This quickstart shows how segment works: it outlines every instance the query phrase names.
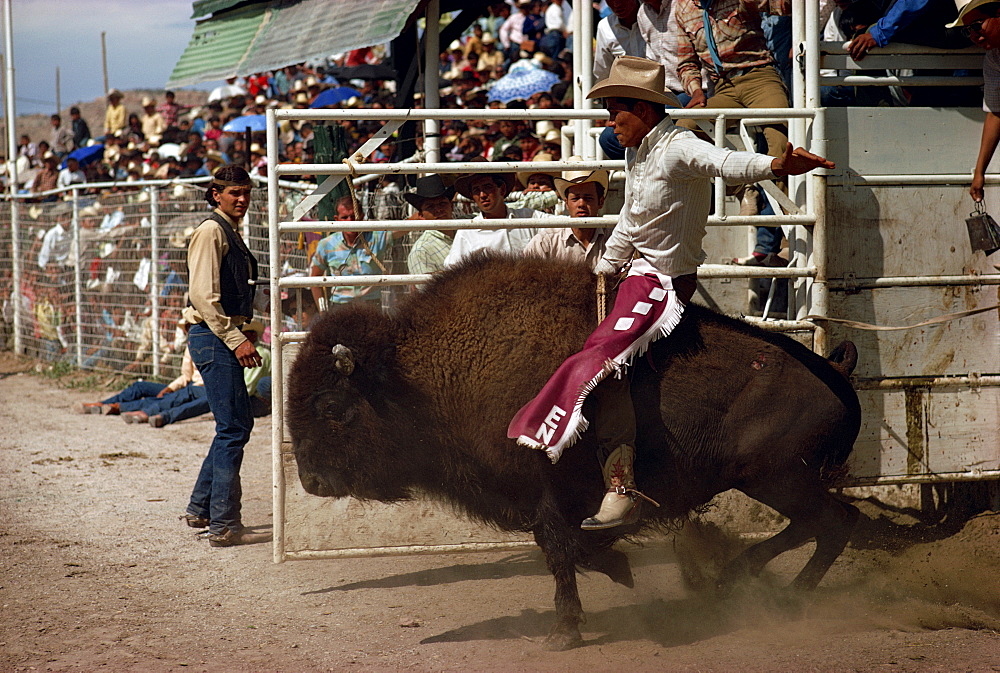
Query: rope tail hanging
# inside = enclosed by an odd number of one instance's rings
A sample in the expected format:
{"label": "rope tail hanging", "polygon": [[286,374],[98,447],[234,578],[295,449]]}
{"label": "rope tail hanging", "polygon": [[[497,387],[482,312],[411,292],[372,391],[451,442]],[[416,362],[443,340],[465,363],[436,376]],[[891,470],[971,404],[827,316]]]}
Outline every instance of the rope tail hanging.
{"label": "rope tail hanging", "polygon": [[606,289],[607,283],[607,277],[603,274],[598,274],[596,290],[597,294],[597,319],[599,325],[606,318],[607,312],[607,293]]}
{"label": "rope tail hanging", "polygon": [[[354,183],[354,179],[358,177],[357,167],[355,161],[358,163],[364,163],[364,159],[360,154],[356,154],[352,157],[343,159],[343,163],[349,168],[350,174],[346,179],[352,204],[355,220],[360,222],[363,218],[363,214],[358,200]],[[382,272],[384,274],[389,274],[388,269],[372,250],[362,231],[359,237],[363,247]]]}

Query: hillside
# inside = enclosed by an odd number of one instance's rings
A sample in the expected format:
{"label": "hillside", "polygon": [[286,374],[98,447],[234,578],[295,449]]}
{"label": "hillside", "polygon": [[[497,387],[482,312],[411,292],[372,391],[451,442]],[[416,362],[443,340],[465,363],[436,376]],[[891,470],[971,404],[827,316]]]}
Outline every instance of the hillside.
{"label": "hillside", "polygon": [[[60,112],[64,125],[70,124],[69,109],[74,105],[80,108],[83,117],[90,127],[92,136],[102,135],[102,130],[106,105],[106,98],[100,97],[90,101],[67,104]],[[34,141],[48,139],[50,129],[49,114],[33,114],[17,116],[17,138],[26,133]],[[163,100],[164,90],[123,90],[125,105],[128,113],[143,113],[140,104],[143,97],[148,95],[154,97],[159,105]],[[175,90],[176,101],[183,106],[203,106],[207,101],[208,91],[190,90]],[[5,133],[0,145],[6,155],[6,135]]]}

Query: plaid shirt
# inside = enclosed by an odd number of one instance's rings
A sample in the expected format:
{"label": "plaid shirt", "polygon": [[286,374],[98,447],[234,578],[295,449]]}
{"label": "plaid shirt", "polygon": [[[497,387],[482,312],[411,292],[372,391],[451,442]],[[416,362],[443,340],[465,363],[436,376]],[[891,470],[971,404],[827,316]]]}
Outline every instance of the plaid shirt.
{"label": "plaid shirt", "polygon": [[[711,26],[720,58],[725,72],[774,63],[773,58],[767,47],[761,25],[761,12],[779,15],[791,15],[791,0],[713,0],[710,10]],[[701,88],[701,68],[706,66],[714,81],[719,79],[705,39],[702,12],[698,0],[675,0],[675,17],[678,27],[678,72],[685,91],[690,94]]]}
{"label": "plaid shirt", "polygon": [[407,263],[410,273],[415,274],[431,273],[442,269],[446,258],[452,244],[452,238],[437,230],[424,231],[414,244],[407,258]]}

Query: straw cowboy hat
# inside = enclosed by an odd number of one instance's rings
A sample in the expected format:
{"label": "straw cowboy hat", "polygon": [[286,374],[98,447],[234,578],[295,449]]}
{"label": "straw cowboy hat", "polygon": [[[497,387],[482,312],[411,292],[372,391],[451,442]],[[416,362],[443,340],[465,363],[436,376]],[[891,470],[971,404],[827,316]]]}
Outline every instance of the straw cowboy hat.
{"label": "straw cowboy hat", "polygon": [[258,320],[254,319],[249,322],[245,323],[240,329],[241,331],[246,332],[255,332],[258,336],[262,336],[265,328],[262,322]]}
{"label": "straw cowboy hat", "polygon": [[[529,179],[532,175],[539,174],[548,175],[554,180],[561,174],[557,171],[554,172],[529,170],[527,171],[520,171],[516,174],[518,182],[524,187],[527,187]],[[546,152],[538,152],[533,158],[531,162],[554,161],[554,157],[550,154]]]}
{"label": "straw cowboy hat", "polygon": [[587,95],[588,99],[617,97],[630,98],[664,104],[674,107],[682,107],[676,96],[665,88],[664,66],[645,58],[630,56],[620,56],[614,62],[607,78],[596,83]]}
{"label": "straw cowboy hat", "polygon": [[948,28],[955,28],[963,26],[966,15],[976,9],[984,5],[998,1],[996,0],[955,0],[956,7],[959,13],[955,21],[945,26]]}
{"label": "straw cowboy hat", "polygon": [[[495,176],[503,180],[508,194],[513,190],[515,182],[515,173],[482,173],[472,172],[457,179],[454,185],[455,191],[467,198],[471,199],[470,185],[473,179],[483,175]],[[487,160],[483,157],[476,157],[470,161],[477,162],[486,162]]]}
{"label": "straw cowboy hat", "polygon": [[[607,170],[599,169],[595,170],[570,170],[564,171],[560,177],[554,178],[555,189],[561,198],[566,199],[566,191],[570,186],[579,185],[589,182],[593,182],[602,186],[606,196],[609,183],[609,174]],[[572,156],[566,160],[570,162],[578,162],[583,161],[582,157],[578,156]]]}
{"label": "straw cowboy hat", "polygon": [[419,178],[415,182],[415,189],[411,192],[407,192],[402,195],[407,202],[416,209],[419,210],[424,199],[443,197],[452,198],[455,192],[455,187],[446,187],[440,175],[435,174]]}
{"label": "straw cowboy hat", "polygon": [[154,98],[148,96],[144,96],[141,100],[141,107],[155,106],[155,102],[156,102]]}

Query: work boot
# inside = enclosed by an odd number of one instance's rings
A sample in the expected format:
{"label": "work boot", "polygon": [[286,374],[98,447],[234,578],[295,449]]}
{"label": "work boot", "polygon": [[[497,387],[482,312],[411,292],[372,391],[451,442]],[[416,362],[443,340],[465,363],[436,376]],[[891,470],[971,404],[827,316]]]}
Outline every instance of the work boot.
{"label": "work boot", "polygon": [[739,213],[740,216],[754,216],[759,214],[758,189],[752,186],[747,186],[741,199]]}
{"label": "work boot", "polygon": [[101,405],[100,413],[104,415],[119,415],[121,412],[119,403],[110,403],[108,404]]}
{"label": "work boot", "polygon": [[268,533],[254,533],[245,528],[236,531],[226,528],[223,533],[212,533],[208,535],[209,544],[213,547],[226,547],[259,543],[270,541],[273,537]]}
{"label": "work boot", "polygon": [[77,414],[101,414],[103,405],[99,402],[89,403],[76,402],[71,407],[72,411]]}
{"label": "work boot", "polygon": [[189,527],[203,529],[208,528],[210,521],[206,518],[188,513],[186,513],[178,518],[184,520]]}
{"label": "work boot", "polygon": [[149,419],[148,415],[142,411],[134,411],[121,414],[122,418],[127,424],[138,423],[147,423]]}
{"label": "work boot", "polygon": [[161,428],[166,424],[166,420],[163,415],[158,414],[149,418],[148,422],[150,426],[157,428]]}
{"label": "work boot", "polygon": [[605,485],[607,490],[598,513],[582,522],[581,528],[585,530],[600,530],[634,522],[638,519],[640,502],[635,484],[633,466],[635,452],[633,447],[627,444],[622,444],[610,454],[603,467]]}

